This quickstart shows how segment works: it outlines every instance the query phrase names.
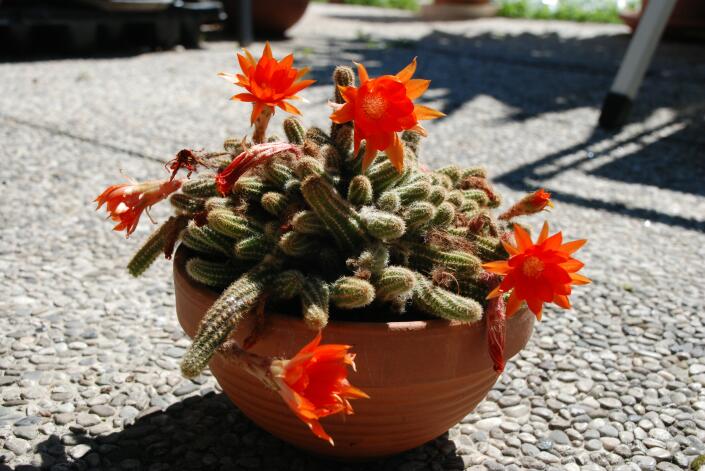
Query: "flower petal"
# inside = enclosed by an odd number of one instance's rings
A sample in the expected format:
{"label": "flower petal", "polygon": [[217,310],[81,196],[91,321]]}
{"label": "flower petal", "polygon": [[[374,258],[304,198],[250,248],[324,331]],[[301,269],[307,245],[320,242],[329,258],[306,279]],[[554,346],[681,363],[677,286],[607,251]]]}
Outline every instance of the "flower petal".
{"label": "flower petal", "polygon": [[414,74],[416,70],[417,65],[416,58],[413,58],[412,62],[406,66],[406,67],[396,74],[396,77],[403,83],[408,82]]}
{"label": "flower petal", "polygon": [[417,79],[411,79],[405,84],[406,86],[407,97],[411,100],[414,100],[420,97],[428,88],[430,84],[431,80]]}
{"label": "flower petal", "polygon": [[423,105],[414,105],[414,114],[417,120],[430,120],[445,116],[447,116],[441,112],[425,106]]}
{"label": "flower petal", "polygon": [[386,149],[385,151],[389,159],[399,173],[403,172],[404,162],[404,146],[399,138],[397,133],[393,133],[394,137],[391,146]]}
{"label": "flower petal", "polygon": [[360,82],[361,85],[365,84],[369,79],[369,77],[366,69],[362,63],[354,63],[357,67],[358,75]]}

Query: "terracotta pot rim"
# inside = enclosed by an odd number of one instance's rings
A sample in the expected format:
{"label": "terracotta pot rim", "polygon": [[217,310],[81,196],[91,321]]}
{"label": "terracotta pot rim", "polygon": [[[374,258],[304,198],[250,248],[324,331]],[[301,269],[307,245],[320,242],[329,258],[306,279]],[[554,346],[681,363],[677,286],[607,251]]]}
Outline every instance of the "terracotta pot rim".
{"label": "terracotta pot rim", "polygon": [[[480,320],[470,324],[458,321],[452,321],[441,319],[418,320],[408,321],[370,322],[331,320],[322,332],[328,329],[344,329],[348,331],[364,331],[368,334],[378,334],[383,335],[391,333],[405,333],[453,328],[485,330],[485,316]],[[222,292],[192,280],[186,272],[185,266],[189,250],[181,245],[177,250],[174,259],[175,269],[179,271],[182,279],[195,291],[201,296],[208,297],[215,294],[219,297]],[[294,323],[298,324],[303,322],[302,318],[268,310],[266,315],[282,325]]]}

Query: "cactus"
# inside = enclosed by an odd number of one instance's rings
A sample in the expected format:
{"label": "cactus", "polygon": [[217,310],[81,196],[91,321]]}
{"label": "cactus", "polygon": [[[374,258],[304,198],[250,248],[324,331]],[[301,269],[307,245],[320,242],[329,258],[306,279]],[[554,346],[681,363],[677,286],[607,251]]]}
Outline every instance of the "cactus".
{"label": "cactus", "polygon": [[270,261],[264,261],[240,277],[227,288],[207,312],[200,324],[192,344],[181,362],[181,370],[183,375],[187,377],[197,376],[205,367],[217,348],[224,342],[231,331],[235,329],[244,316],[254,305],[266,288],[269,281],[273,278],[272,269],[275,268],[276,262]]}
{"label": "cactus", "polygon": [[305,280],[301,289],[300,297],[301,297],[303,319],[307,326],[313,330],[319,330],[324,328],[328,324],[329,293],[329,289],[326,283],[319,278],[310,278]]}
{"label": "cactus", "polygon": [[188,274],[193,280],[214,288],[224,288],[230,285],[242,271],[232,264],[228,263],[215,262],[194,257],[188,260],[186,264],[186,270]]}
{"label": "cactus", "polygon": [[354,277],[347,276],[340,278],[334,282],[331,288],[330,297],[331,301],[337,306],[343,309],[354,309],[363,307],[368,305],[374,300],[375,294],[375,288],[368,281]]}
{"label": "cactus", "polygon": [[[472,323],[482,318],[482,306],[489,291],[481,263],[507,257],[503,244],[509,224],[495,220],[490,211],[501,201],[489,184],[484,169],[477,167],[465,169],[453,164],[430,172],[418,162],[420,141],[418,133],[407,131],[400,136],[404,149],[404,170],[398,171],[385,153],[379,152],[363,175],[360,164],[367,144],[361,142],[357,153],[353,153],[353,124],[332,124],[329,135],[317,128],[306,129],[296,117],[284,119],[284,133],[291,144],[275,143],[288,149],[270,155],[240,173],[223,196],[217,188],[213,171],[236,158],[248,163],[246,149],[253,147],[245,139],[229,139],[224,143],[225,153],[203,154],[211,170],[184,181],[180,190],[169,197],[177,215],[154,232],[129,264],[129,271],[137,277],[164,251],[168,254],[178,237],[191,252],[185,270],[192,279],[215,288],[227,287],[205,316],[193,344],[181,366],[187,376],[199,374],[217,348],[247,313],[257,306],[260,313],[268,301],[289,305],[300,302],[300,314],[310,329],[324,329],[331,315],[353,320],[364,312],[366,320],[377,313],[431,316]],[[355,75],[349,67],[336,67],[333,82],[341,87],[354,85]],[[345,103],[338,87],[332,100],[338,104]],[[262,134],[263,143],[277,140]]]}

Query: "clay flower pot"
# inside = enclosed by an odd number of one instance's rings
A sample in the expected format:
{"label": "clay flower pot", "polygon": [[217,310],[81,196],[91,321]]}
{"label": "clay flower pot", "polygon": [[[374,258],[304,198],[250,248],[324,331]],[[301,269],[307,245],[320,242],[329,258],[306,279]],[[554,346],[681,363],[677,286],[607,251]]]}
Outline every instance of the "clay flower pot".
{"label": "clay flower pot", "polygon": [[[254,0],[252,3],[253,24],[255,33],[264,37],[280,37],[303,16],[309,4],[309,0]],[[237,29],[239,21],[239,0],[225,0],[224,4],[230,22],[233,28]]]}
{"label": "clay flower pot", "polygon": [[[442,320],[385,323],[330,322],[323,332],[323,343],[352,344],[359,370],[350,374],[351,382],[371,396],[354,402],[355,414],[350,416],[337,415],[324,418],[321,423],[336,442],[334,447],[314,436],[309,430],[288,408],[278,394],[267,389],[256,379],[217,353],[208,366],[230,399],[256,424],[281,439],[308,451],[341,459],[363,459],[395,454],[418,446],[441,435],[472,411],[498,380],[488,353],[484,321],[470,326]],[[187,334],[193,338],[200,320],[218,296],[217,292],[189,280],[185,270],[186,253],[182,247],[176,254],[174,266],[176,309],[179,321]],[[289,358],[316,335],[299,318],[268,312],[266,329],[251,351],[257,354]],[[525,346],[531,334],[535,316],[524,309],[508,320],[505,356],[510,359]],[[241,342],[251,332],[252,322],[244,321],[232,337]]]}
{"label": "clay flower pot", "polygon": [[[676,4],[670,17],[665,32],[668,35],[683,36],[692,36],[702,38],[705,34],[705,3],[701,0],[679,0]],[[620,14],[621,19],[634,31],[638,25],[642,14],[648,4],[648,0],[643,0],[641,10],[637,11],[627,11]]]}

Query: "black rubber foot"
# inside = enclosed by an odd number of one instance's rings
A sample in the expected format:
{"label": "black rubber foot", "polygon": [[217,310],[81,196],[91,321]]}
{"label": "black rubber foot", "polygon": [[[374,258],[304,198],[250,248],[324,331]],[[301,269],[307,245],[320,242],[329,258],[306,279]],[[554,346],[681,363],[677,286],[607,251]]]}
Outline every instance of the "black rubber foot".
{"label": "black rubber foot", "polygon": [[599,121],[599,125],[604,129],[613,130],[621,128],[626,122],[632,106],[632,100],[628,97],[624,95],[611,92],[605,97]]}

